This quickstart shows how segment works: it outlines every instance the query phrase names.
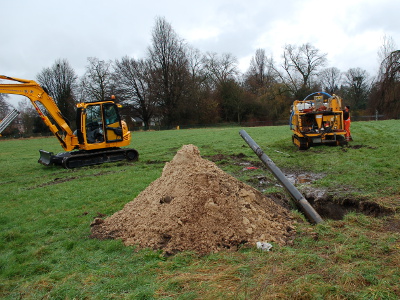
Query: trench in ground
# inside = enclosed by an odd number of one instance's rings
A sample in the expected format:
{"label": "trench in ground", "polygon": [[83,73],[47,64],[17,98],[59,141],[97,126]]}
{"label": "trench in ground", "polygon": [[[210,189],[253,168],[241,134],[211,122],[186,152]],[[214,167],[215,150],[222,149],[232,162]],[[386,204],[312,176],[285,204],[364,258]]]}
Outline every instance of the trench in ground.
{"label": "trench in ground", "polygon": [[[392,215],[394,211],[375,202],[371,199],[367,199],[343,193],[339,191],[331,192],[321,189],[313,187],[313,183],[324,176],[323,174],[305,173],[284,173],[286,177],[299,191],[308,201],[323,219],[342,220],[346,214],[352,212],[361,213],[370,216],[379,217]],[[283,186],[273,176],[263,164],[262,162],[251,162],[246,160],[245,154],[233,155],[227,155],[220,154],[204,158],[206,158],[220,165],[229,164],[234,164],[242,167],[241,172],[247,172],[250,178],[244,182],[264,193],[269,188],[275,186],[283,189]],[[288,193],[283,191],[281,192],[268,193],[267,195],[278,204],[288,209],[294,208],[294,204]],[[252,170],[262,169],[264,174],[270,173],[272,176],[256,175],[251,175]]]}

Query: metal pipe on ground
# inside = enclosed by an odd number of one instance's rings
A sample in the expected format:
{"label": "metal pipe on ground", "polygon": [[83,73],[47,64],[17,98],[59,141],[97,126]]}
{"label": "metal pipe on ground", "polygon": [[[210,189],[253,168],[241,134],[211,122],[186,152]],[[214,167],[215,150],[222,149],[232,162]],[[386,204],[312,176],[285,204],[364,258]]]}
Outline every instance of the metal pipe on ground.
{"label": "metal pipe on ground", "polygon": [[309,221],[318,224],[324,222],[320,216],[303,196],[297,189],[285,176],[282,172],[275,164],[263,151],[255,141],[249,136],[245,130],[241,130],[239,133],[240,135],[260,159],[285,188],[290,194],[295,201],[296,205],[298,205],[305,215]]}

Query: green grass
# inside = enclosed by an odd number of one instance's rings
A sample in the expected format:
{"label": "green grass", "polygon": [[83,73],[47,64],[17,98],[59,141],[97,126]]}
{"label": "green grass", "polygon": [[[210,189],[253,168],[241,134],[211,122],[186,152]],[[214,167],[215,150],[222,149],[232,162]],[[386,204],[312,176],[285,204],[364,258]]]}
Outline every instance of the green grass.
{"label": "green grass", "polygon": [[[220,253],[199,257],[193,253],[185,252],[166,258],[159,251],[145,250],[138,251],[133,247],[125,247],[120,241],[110,240],[100,241],[89,238],[91,221],[98,215],[110,215],[119,210],[161,175],[165,162],[170,161],[181,146],[190,143],[199,147],[202,156],[211,159],[219,155],[217,163],[223,170],[254,186],[257,176],[264,176],[273,181],[273,176],[261,165],[259,160],[239,135],[239,128],[192,129],[151,132],[134,132],[132,146],[140,152],[140,160],[134,163],[126,162],[69,170],[56,167],[45,167],[37,163],[40,149],[56,152],[62,151],[55,138],[45,138],[14,140],[0,140],[0,298],[7,299],[280,299],[398,299],[400,295],[400,222],[398,214],[400,193],[400,142],[398,137],[400,121],[390,120],[375,122],[353,122],[352,128],[353,141],[348,148],[320,146],[299,152],[291,142],[291,133],[287,126],[250,128],[244,128],[275,163],[286,172],[324,174],[312,186],[326,189],[335,196],[359,198],[377,202],[398,212],[391,216],[376,218],[357,213],[350,213],[341,221],[328,220],[323,224],[312,226],[295,210],[298,234],[293,245],[284,247],[275,245],[272,252],[260,252],[255,249],[243,249],[234,253]],[[285,194],[282,188],[271,185],[265,191]],[[244,170],[243,163],[260,167],[255,170]]]}

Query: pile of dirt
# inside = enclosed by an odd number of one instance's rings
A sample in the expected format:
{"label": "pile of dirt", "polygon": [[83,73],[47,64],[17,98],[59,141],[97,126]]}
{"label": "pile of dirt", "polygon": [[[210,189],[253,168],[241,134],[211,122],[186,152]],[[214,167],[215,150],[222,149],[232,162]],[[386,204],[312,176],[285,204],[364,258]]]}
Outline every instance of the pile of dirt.
{"label": "pile of dirt", "polygon": [[221,170],[212,162],[201,158],[198,148],[193,145],[185,145],[177,153],[171,162],[166,163],[161,177],[153,182],[132,201],[126,204],[122,210],[105,219],[95,219],[92,224],[91,237],[102,239],[122,239],[126,245],[136,245],[141,248],[162,249],[165,254],[173,254],[180,251],[189,250],[202,254],[226,250],[236,250],[241,246],[249,246],[254,247],[258,241],[284,245],[293,240],[295,233],[293,225],[293,219],[290,212],[278,205],[255,189],[243,183]]}

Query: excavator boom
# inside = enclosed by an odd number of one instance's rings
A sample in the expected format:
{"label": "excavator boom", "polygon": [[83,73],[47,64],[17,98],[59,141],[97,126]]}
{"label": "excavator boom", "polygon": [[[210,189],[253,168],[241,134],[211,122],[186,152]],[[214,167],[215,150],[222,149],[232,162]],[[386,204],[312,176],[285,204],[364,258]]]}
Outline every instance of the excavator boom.
{"label": "excavator boom", "polygon": [[[51,131],[58,139],[61,145],[67,152],[77,148],[78,144],[78,139],[73,133],[71,128],[54,101],[40,85],[34,81],[16,78],[0,75],[0,79],[3,79],[20,83],[0,84],[0,93],[14,94],[26,96],[31,102],[41,118]],[[48,113],[54,121],[54,123],[46,116],[42,110],[43,108],[47,110]]]}

